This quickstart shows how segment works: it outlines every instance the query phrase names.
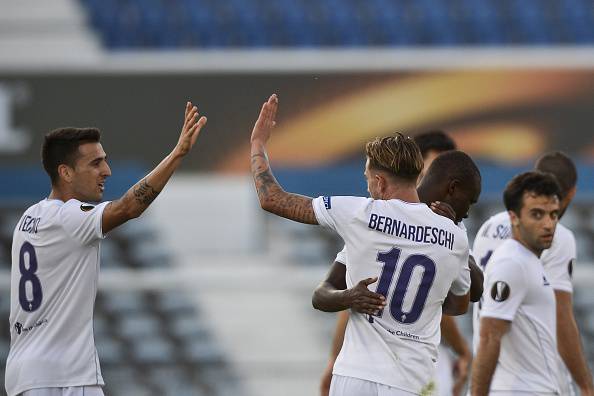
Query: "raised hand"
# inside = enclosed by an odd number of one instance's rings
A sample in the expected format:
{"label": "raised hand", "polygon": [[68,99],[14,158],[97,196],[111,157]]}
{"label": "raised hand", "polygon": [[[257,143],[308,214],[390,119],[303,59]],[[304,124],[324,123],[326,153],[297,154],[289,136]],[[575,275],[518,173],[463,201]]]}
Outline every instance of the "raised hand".
{"label": "raised hand", "polygon": [[251,139],[251,143],[266,144],[270,137],[272,130],[276,124],[276,115],[278,107],[278,98],[276,94],[272,94],[268,100],[262,106],[261,111],[252,131]]}
{"label": "raised hand", "polygon": [[199,117],[198,108],[190,102],[187,102],[185,110],[185,118],[181,133],[177,144],[174,150],[174,153],[180,156],[185,156],[191,149],[195,143],[200,131],[207,121],[205,116]]}
{"label": "raised hand", "polygon": [[350,289],[345,290],[345,294],[348,299],[348,304],[354,311],[365,314],[374,315],[378,314],[379,311],[383,309],[386,304],[384,296],[378,293],[373,292],[368,289],[368,286],[376,282],[379,278],[375,277],[373,278],[367,278],[360,281],[357,285]]}

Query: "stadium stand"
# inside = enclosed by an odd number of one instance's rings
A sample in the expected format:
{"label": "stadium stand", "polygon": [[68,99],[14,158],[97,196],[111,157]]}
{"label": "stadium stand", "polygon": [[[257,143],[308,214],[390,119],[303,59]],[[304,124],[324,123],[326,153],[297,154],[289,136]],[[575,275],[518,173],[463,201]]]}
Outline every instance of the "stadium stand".
{"label": "stadium stand", "polygon": [[594,5],[589,0],[547,1],[525,0],[487,0],[483,1],[463,0],[425,0],[413,2],[406,0],[281,0],[272,2],[264,0],[235,0],[222,2],[214,0],[81,0],[88,10],[91,23],[100,34],[105,45],[111,49],[166,48],[303,47],[443,46],[560,45],[584,45],[594,43]]}

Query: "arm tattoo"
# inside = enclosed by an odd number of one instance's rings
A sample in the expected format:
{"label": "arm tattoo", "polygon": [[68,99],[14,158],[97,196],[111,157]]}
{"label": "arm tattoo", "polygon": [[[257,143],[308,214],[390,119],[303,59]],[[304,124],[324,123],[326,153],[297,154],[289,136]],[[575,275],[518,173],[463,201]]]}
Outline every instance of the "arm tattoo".
{"label": "arm tattoo", "polygon": [[147,183],[146,179],[143,179],[134,187],[133,192],[136,201],[140,204],[144,206],[149,206],[154,200],[160,192],[155,190],[154,188]]}
{"label": "arm tattoo", "polygon": [[264,151],[252,154],[251,163],[251,167],[258,196],[261,203],[267,203],[267,210],[282,217],[292,220],[308,224],[318,224],[315,214],[313,210],[312,199],[304,196],[285,192],[278,183],[271,171],[267,157]]}

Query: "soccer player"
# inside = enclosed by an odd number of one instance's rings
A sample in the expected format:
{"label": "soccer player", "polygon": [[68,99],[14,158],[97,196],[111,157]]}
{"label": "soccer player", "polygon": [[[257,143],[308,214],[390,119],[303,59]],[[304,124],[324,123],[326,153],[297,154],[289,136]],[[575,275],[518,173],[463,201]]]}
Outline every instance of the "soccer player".
{"label": "soccer player", "polygon": [[49,196],[26,210],[15,228],[12,247],[11,295],[10,325],[11,329],[11,345],[6,367],[6,389],[9,396],[91,396],[104,395],[101,387],[104,384],[94,343],[93,328],[93,311],[97,288],[101,239],[110,231],[129,220],[140,216],[158,195],[193,145],[206,121],[206,117],[199,117],[197,108],[188,102],[185,109],[185,119],[179,139],[172,151],[153,171],[132,187],[118,200],[96,204],[102,199],[106,179],[112,174],[100,141],[100,131],[93,128],[63,128],[46,134],[42,149],[42,163],[51,180],[52,189]]}
{"label": "soccer player", "polygon": [[[251,137],[252,171],[257,192],[262,208],[279,216],[309,224],[320,224],[337,232],[345,242],[347,261],[346,286],[352,287],[363,279],[378,277],[377,292],[386,298],[385,309],[373,315],[353,313],[348,323],[344,344],[336,364],[331,390],[331,395],[352,396],[378,395],[421,395],[430,392],[434,386],[433,375],[439,337],[439,323],[442,309],[452,314],[466,313],[469,298],[470,280],[468,269],[468,245],[465,233],[450,220],[431,211],[429,207],[419,201],[416,189],[416,182],[423,166],[421,154],[415,142],[399,134],[370,141],[366,146],[367,161],[364,172],[372,198],[354,197],[321,197],[314,199],[284,191],[272,175],[265,148],[275,122],[278,100],[275,94],[263,105]],[[476,197],[480,191],[480,178],[478,173],[467,182],[475,184]]]}
{"label": "soccer player", "polygon": [[560,189],[554,176],[549,173],[532,171],[519,174],[509,182],[504,192],[504,203],[509,214],[511,226],[511,237],[503,242],[491,256],[485,272],[485,287],[480,308],[480,336],[477,353],[472,366],[471,392],[473,396],[492,394],[505,396],[522,394],[539,395],[549,395],[560,394],[559,362],[557,348],[555,295],[540,259],[542,251],[551,247],[560,211],[559,199]]}
{"label": "soccer player", "polygon": [[[571,376],[580,389],[582,395],[594,395],[594,389],[592,383],[592,377],[582,349],[579,332],[573,312],[572,301],[572,295],[573,289],[571,279],[572,266],[576,259],[576,245],[575,238],[571,230],[559,223],[555,231],[553,242],[551,247],[543,252],[540,258],[547,278],[555,294],[557,322],[557,337],[559,353],[564,363],[560,369],[564,372],[561,390],[561,395],[570,395],[574,393],[571,383]],[[535,170],[552,173],[556,178],[560,187],[560,219],[571,202],[576,192],[577,174],[576,168],[572,160],[566,155],[561,152],[549,152],[540,157],[535,164]],[[490,257],[494,250],[511,236],[510,215],[506,212],[501,212],[488,219],[480,228],[475,239],[473,252],[483,268],[487,265],[491,265]],[[473,315],[474,348],[475,352],[478,345],[480,331],[479,312],[478,306],[475,305]]]}
{"label": "soccer player", "polygon": [[[449,395],[458,396],[467,380],[470,362],[472,357],[470,350],[453,317],[444,314],[440,324],[443,343],[440,343],[437,369],[438,379],[438,393],[444,396]],[[421,183],[427,171],[435,159],[442,153],[456,149],[456,143],[443,131],[435,130],[415,135],[414,140],[418,145],[423,157],[424,165],[419,182]],[[342,345],[349,315],[349,310],[339,311],[331,349],[330,357],[322,376],[320,387],[321,396],[328,396],[332,377],[333,367]],[[345,266],[345,254],[344,249],[337,256],[334,265]],[[444,342],[452,348],[457,355],[455,362],[451,362],[449,353],[445,347]],[[448,196],[439,194],[448,194],[445,190],[433,195],[439,201],[448,202]],[[481,286],[477,296],[482,295],[482,277],[476,281],[472,281],[472,285]],[[446,178],[438,181],[441,186],[444,181],[449,181],[452,174],[445,174]],[[418,191],[421,201],[430,204]],[[466,212],[459,215],[466,218]],[[473,268],[477,268],[473,259]],[[477,300],[471,296],[471,301]],[[474,272],[480,274],[480,270]],[[344,286],[342,281],[339,285]],[[454,377],[452,382],[452,372]]]}
{"label": "soccer player", "polygon": [[[464,218],[470,206],[475,198],[474,193],[467,191],[463,193],[453,192],[447,186],[454,185],[453,190],[465,189],[470,186],[463,186],[459,181],[471,179],[478,171],[472,160],[465,154],[459,151],[450,151],[437,156],[434,163],[428,170],[425,177],[417,189],[420,201],[429,204],[436,201],[448,204],[457,209],[454,219]],[[328,312],[350,309],[362,313],[369,313],[382,308],[381,304],[386,302],[382,295],[369,291],[367,287],[373,279],[363,280],[350,289],[347,289],[345,278],[346,270],[346,254],[343,249],[338,255],[326,278],[315,291],[312,302],[315,308]],[[331,376],[334,363],[340,351],[349,314],[340,316],[338,323],[344,323],[343,328],[338,328],[335,337],[335,344],[333,350],[335,354],[329,367]],[[473,277],[471,284],[473,288],[479,288],[474,292],[476,301],[482,292],[482,272],[477,269],[478,279]],[[452,322],[461,341],[462,347],[467,346],[459,332],[455,322]],[[445,394],[451,394],[453,388],[449,387],[442,390]],[[464,370],[468,370],[469,359],[465,362]],[[441,330],[444,331],[444,321],[442,316]],[[441,350],[438,359],[442,359]],[[341,311],[342,314],[349,311]],[[346,321],[342,318],[346,315]]]}

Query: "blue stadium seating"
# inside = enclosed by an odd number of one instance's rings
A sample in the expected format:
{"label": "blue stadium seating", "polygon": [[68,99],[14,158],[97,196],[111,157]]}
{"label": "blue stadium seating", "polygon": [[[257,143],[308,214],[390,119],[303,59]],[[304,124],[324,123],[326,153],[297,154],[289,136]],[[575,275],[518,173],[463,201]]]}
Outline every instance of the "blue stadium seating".
{"label": "blue stadium seating", "polygon": [[81,0],[88,10],[92,26],[99,31],[105,45],[110,49],[165,48],[319,47],[399,46],[509,45],[585,45],[594,43],[594,4],[589,0],[417,0],[224,0]]}

